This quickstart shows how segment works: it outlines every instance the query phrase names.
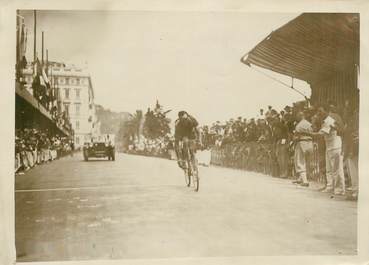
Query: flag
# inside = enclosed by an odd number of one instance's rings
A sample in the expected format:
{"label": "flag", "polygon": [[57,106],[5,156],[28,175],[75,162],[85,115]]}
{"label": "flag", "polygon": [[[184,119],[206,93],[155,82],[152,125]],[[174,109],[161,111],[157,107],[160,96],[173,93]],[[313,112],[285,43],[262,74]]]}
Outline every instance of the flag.
{"label": "flag", "polygon": [[25,42],[24,47],[24,54],[26,54],[27,46],[27,41],[28,33],[28,29],[26,29],[25,39],[24,44]]}
{"label": "flag", "polygon": [[19,64],[20,69],[22,69],[26,68],[27,64],[27,61],[24,55],[21,59],[20,63]]}
{"label": "flag", "polygon": [[46,84],[44,79],[42,75],[39,76],[40,84],[40,85],[46,87]]}
{"label": "flag", "polygon": [[22,23],[21,26],[21,30],[19,48],[19,58],[23,58],[24,54],[25,56],[26,45],[25,40],[24,23]]}
{"label": "flag", "polygon": [[44,80],[46,84],[50,84],[50,82],[47,76],[45,71],[45,67],[43,67],[42,70],[42,77]]}
{"label": "flag", "polygon": [[34,69],[33,68],[34,77],[39,76],[43,75],[42,74],[42,67],[40,62],[38,58],[37,58],[33,65]]}

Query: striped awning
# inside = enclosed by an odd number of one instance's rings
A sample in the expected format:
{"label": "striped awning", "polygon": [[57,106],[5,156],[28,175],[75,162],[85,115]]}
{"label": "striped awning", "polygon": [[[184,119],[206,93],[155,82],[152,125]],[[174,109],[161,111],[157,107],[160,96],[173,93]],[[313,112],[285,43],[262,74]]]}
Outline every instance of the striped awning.
{"label": "striped awning", "polygon": [[305,81],[311,84],[324,80],[338,72],[343,72],[359,65],[359,14],[347,13],[304,13],[273,32],[262,41],[243,57],[240,60],[247,65],[255,65],[264,68]]}

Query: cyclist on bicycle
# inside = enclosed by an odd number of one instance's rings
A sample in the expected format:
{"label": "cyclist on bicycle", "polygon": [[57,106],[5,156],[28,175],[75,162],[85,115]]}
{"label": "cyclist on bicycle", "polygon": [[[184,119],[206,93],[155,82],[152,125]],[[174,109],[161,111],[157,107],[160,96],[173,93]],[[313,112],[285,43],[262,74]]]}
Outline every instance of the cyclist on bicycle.
{"label": "cyclist on bicycle", "polygon": [[201,145],[200,132],[199,134],[198,124],[197,120],[185,111],[180,111],[178,114],[178,118],[175,122],[175,135],[174,133],[175,141],[175,149],[177,157],[179,167],[183,169],[187,169],[187,165],[185,160],[185,156],[183,148],[183,143],[189,144],[190,150],[194,153],[196,152],[195,143],[196,139]]}

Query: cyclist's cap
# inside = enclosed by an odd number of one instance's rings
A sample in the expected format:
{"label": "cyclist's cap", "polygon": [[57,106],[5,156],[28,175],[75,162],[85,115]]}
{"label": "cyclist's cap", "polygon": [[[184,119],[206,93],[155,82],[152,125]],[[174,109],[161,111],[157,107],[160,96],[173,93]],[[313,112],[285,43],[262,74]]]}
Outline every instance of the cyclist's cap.
{"label": "cyclist's cap", "polygon": [[185,113],[186,114],[188,113],[185,111],[179,111],[178,113],[178,117],[182,117]]}

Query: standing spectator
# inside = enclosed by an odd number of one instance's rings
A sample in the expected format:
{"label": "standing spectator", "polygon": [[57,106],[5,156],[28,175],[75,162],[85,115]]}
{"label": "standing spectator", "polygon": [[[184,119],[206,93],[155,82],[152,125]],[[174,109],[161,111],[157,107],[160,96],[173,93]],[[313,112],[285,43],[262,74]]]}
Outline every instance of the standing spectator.
{"label": "standing spectator", "polygon": [[358,195],[358,163],[359,143],[358,138],[359,140],[359,114],[358,109],[355,109],[351,118],[347,124],[345,129],[344,140],[344,160],[346,164],[351,182],[351,196],[347,197],[356,200]]}
{"label": "standing spectator", "polygon": [[309,185],[307,178],[307,168],[309,168],[310,163],[311,155],[313,151],[312,137],[306,134],[312,133],[312,127],[311,123],[306,120],[305,115],[302,111],[299,111],[296,116],[298,122],[295,129],[295,156],[294,154],[295,169],[298,179],[293,182],[302,186],[308,187]]}
{"label": "standing spectator", "polygon": [[271,107],[269,104],[268,109],[265,114],[265,117],[268,118],[272,116],[272,105]]}
{"label": "standing spectator", "polygon": [[287,126],[282,119],[278,118],[277,117],[274,121],[273,127],[274,131],[274,136],[276,148],[276,152],[275,152],[279,169],[279,173],[280,177],[285,178],[289,177],[288,176],[288,128]]}
{"label": "standing spectator", "polygon": [[[334,119],[328,112],[328,108],[320,107],[318,111],[320,116],[324,120],[321,129],[316,133],[312,133],[312,135],[323,135],[324,137],[326,148],[326,173],[327,183],[326,187],[322,192],[334,192],[335,195],[345,195],[345,183],[343,171],[342,146],[342,139],[337,133],[336,121]],[[342,189],[336,189],[335,186],[338,182]]]}
{"label": "standing spectator", "polygon": [[[332,128],[333,128],[337,131],[337,135],[341,138],[341,144],[344,132],[344,124],[343,120],[339,114],[337,108],[332,102],[329,107],[329,116],[333,118],[334,120],[334,124]],[[341,186],[342,191],[341,192],[341,193],[345,193],[345,178],[343,166],[343,154],[342,143],[341,145],[340,163],[339,168],[339,176],[342,176],[335,182],[335,186]],[[339,182],[343,182],[342,184]]]}
{"label": "standing spectator", "polygon": [[[75,144],[74,146],[74,141],[72,140],[71,139],[70,144],[71,151],[70,154],[72,158],[74,154]],[[111,146],[111,142],[109,139],[109,146]],[[108,136],[109,138],[109,135]]]}
{"label": "standing spectator", "polygon": [[285,109],[284,118],[285,120],[289,130],[291,132],[293,131],[295,126],[294,125],[294,119],[292,111],[292,108],[289,106],[285,106],[284,111]]}
{"label": "standing spectator", "polygon": [[260,109],[258,116],[257,114],[257,119],[265,119],[264,109]]}
{"label": "standing spectator", "polygon": [[335,122],[334,126],[336,130],[338,135],[341,137],[342,137],[344,129],[344,124],[343,120],[339,114],[338,113],[337,109],[335,105],[331,104],[329,107],[329,116],[333,118]]}

